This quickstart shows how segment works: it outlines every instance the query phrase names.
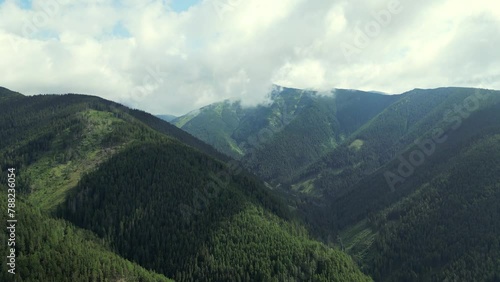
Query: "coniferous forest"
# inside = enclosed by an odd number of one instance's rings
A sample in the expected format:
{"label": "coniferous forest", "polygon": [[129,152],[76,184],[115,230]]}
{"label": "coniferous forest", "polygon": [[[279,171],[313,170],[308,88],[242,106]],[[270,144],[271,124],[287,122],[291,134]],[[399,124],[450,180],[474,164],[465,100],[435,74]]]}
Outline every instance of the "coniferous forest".
{"label": "coniferous forest", "polygon": [[[271,105],[248,108],[228,101],[207,106],[196,113],[176,118],[169,123],[150,114],[93,96],[72,94],[27,96],[0,88],[0,179],[2,203],[8,203],[8,168],[15,168],[16,194],[16,276],[8,274],[8,264],[2,264],[2,281],[196,281],[500,281],[500,92],[463,88],[419,89],[393,96],[369,92],[340,90],[333,96],[318,95],[313,91],[283,88],[272,93]],[[8,242],[9,233],[0,233],[3,242]]]}
{"label": "coniferous forest", "polygon": [[[330,98],[310,92],[286,88],[275,93],[274,102],[268,109],[268,123],[248,123],[258,114],[249,112],[242,116],[236,128],[248,128],[248,124],[254,124],[248,135],[271,132],[277,118],[284,116],[279,106],[286,102],[290,121],[285,125],[241,158],[245,166],[270,183],[303,220],[311,234],[325,243],[339,247],[353,257],[363,271],[377,281],[499,281],[498,245],[500,214],[498,161],[500,125],[500,92],[467,88],[418,89],[394,96],[373,93],[337,90]],[[178,117],[173,123],[218,148],[217,144],[211,143],[211,137],[205,137],[195,129],[204,127],[206,115],[218,115],[211,107],[204,107],[197,116]],[[239,129],[224,132],[237,141]],[[312,106],[301,107],[305,100]],[[225,104],[228,112],[233,106]],[[330,120],[323,123],[321,116]],[[308,160],[300,154],[308,154]],[[301,130],[298,124],[305,124]],[[221,131],[213,131],[214,136]]]}
{"label": "coniferous forest", "polygon": [[[370,281],[349,256],[335,247],[330,247],[314,239],[280,198],[253,175],[240,167],[230,167],[227,157],[179,129],[144,112],[133,110],[100,98],[81,95],[44,95],[28,97],[3,89],[0,101],[2,170],[13,167],[17,170],[17,209],[24,214],[17,219],[25,224],[17,230],[17,271],[24,274],[15,276],[18,281],[116,281],[159,281],[171,278],[177,281],[280,281],[294,279],[321,281]],[[8,183],[4,172],[0,182]],[[11,278],[5,270],[2,274],[5,279]]]}

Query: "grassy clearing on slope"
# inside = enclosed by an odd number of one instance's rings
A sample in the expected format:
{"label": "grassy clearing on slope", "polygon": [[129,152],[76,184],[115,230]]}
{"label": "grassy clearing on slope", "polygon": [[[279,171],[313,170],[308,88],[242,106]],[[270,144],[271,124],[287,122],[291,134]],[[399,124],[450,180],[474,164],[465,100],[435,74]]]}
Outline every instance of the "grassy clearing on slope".
{"label": "grassy clearing on slope", "polygon": [[238,156],[242,157],[246,154],[242,150],[236,143],[233,139],[227,136],[225,138],[232,151],[236,153]]}
{"label": "grassy clearing on slope", "polygon": [[76,185],[83,174],[87,173],[118,151],[120,147],[103,147],[106,136],[113,131],[116,124],[123,123],[123,121],[113,116],[113,113],[88,110],[80,114],[86,125],[85,129],[77,143],[62,151],[58,150],[58,145],[66,135],[63,131],[54,142],[54,150],[49,152],[33,164],[28,167],[26,174],[29,180],[31,193],[30,198],[30,202],[44,210],[52,211],[58,204],[62,203],[68,190]]}
{"label": "grassy clearing on slope", "polygon": [[377,234],[368,224],[367,220],[363,220],[355,225],[351,226],[340,233],[340,237],[342,241],[343,246],[346,252],[352,256],[358,263],[365,260],[369,249],[376,238]]}
{"label": "grassy clearing on slope", "polygon": [[312,178],[291,186],[292,190],[295,191],[299,192],[304,194],[311,195],[314,193],[314,182],[316,179],[317,178]]}
{"label": "grassy clearing on slope", "polygon": [[358,139],[354,140],[349,146],[349,149],[352,149],[356,151],[359,151],[364,144],[364,141],[360,139]]}

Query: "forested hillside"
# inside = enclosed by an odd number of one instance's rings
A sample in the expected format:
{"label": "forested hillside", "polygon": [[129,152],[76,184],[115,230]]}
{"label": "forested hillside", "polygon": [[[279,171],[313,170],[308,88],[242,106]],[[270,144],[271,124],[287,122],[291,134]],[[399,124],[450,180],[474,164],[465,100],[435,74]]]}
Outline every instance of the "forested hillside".
{"label": "forested hillside", "polygon": [[[306,183],[325,199],[318,209],[316,196],[312,202],[305,197],[298,206],[316,231],[325,239],[344,247],[376,281],[498,281],[498,246],[495,238],[500,238],[500,232],[496,223],[500,221],[499,181],[495,173],[500,171],[498,137],[500,130],[500,92],[468,89],[445,88],[431,91],[412,91],[360,129],[346,143],[311,167],[302,177],[315,180]],[[361,148],[353,148],[352,144],[358,140],[363,140]]]}
{"label": "forested hillside", "polygon": [[30,97],[19,95],[9,95],[9,99],[0,102],[0,150],[2,167],[9,165],[22,168],[21,181],[25,182],[22,189],[30,193],[30,200],[43,209],[52,209],[64,199],[64,195],[68,188],[76,185],[81,175],[93,169],[100,163],[121,150],[134,140],[142,141],[153,140],[166,135],[213,156],[226,158],[209,146],[175,127],[145,112],[130,109],[115,103],[96,97],[81,95],[42,95]]}
{"label": "forested hillside", "polygon": [[451,159],[447,169],[420,187],[408,198],[375,215],[372,223],[379,232],[372,245],[367,251],[366,262],[368,272],[372,273],[375,279],[381,281],[500,281],[500,177],[498,172],[500,168],[500,130],[465,147],[459,156]]}
{"label": "forested hillside", "polygon": [[[9,269],[6,263],[2,263],[0,281],[30,281],[34,282],[43,281],[171,281],[163,276],[147,270],[133,263],[118,256],[98,238],[90,232],[77,228],[66,221],[54,219],[46,215],[37,208],[25,203],[25,201],[18,198],[16,205],[17,214],[16,245],[10,247],[16,247],[16,261],[15,276],[6,271]],[[7,203],[6,186],[1,185],[0,201]],[[0,241],[6,245],[8,237],[6,232],[0,232]],[[1,221],[6,223],[7,215],[6,210],[0,214]]]}
{"label": "forested hillside", "polygon": [[80,226],[95,231],[101,238],[107,238],[121,255],[149,268],[153,269],[181,281],[201,280],[206,281],[284,281],[292,279],[323,281],[363,281],[369,279],[356,272],[356,267],[347,256],[308,239],[307,233],[298,222],[290,223],[288,213],[262,184],[247,175],[227,175],[225,165],[181,145],[160,143],[153,144],[140,143],[111,159],[101,166],[100,170],[86,176],[75,189],[75,193],[68,198],[61,215]]}
{"label": "forested hillside", "polygon": [[[500,231],[498,224],[500,217],[499,180],[497,176],[500,166],[498,161],[500,125],[500,92],[480,89],[460,88],[441,88],[428,90],[417,89],[392,97],[390,101],[383,95],[351,91],[338,93],[333,97],[316,96],[311,93],[303,94],[300,114],[295,113],[286,125],[242,158],[243,162],[253,171],[271,183],[280,184],[277,188],[308,225],[310,231],[326,242],[344,249],[377,281],[499,281],[498,259]],[[326,138],[332,138],[332,147],[321,145]],[[191,122],[201,127],[202,123],[191,116]],[[248,119],[247,123],[259,125],[255,120]],[[198,115],[208,111],[203,108]]]}
{"label": "forested hillside", "polygon": [[[371,205],[375,205],[377,199],[388,192],[405,193],[405,189],[399,187],[399,181],[393,185],[389,184],[384,174],[387,170],[386,166],[392,163],[396,164],[391,171],[397,171],[403,154],[403,159],[409,160],[409,153],[424,146],[427,140],[454,134],[456,138],[446,138],[445,142],[432,141],[435,148],[431,155],[444,153],[447,158],[453,154],[444,150],[458,142],[467,142],[473,133],[463,125],[489,112],[492,105],[496,105],[500,99],[498,92],[460,88],[445,88],[427,91],[418,90],[405,93],[402,98],[367,123],[347,139],[344,143],[312,165],[301,175],[290,183],[300,183],[295,186],[303,186],[307,184],[309,189],[315,191],[315,195],[327,196],[329,200],[342,199],[340,206],[351,205],[343,199],[360,183],[376,186],[376,190],[368,188],[361,196]],[[453,111],[456,106],[463,106],[465,101],[469,98],[478,96],[476,110],[467,113],[467,118],[456,119],[461,116]],[[497,120],[493,118],[484,122],[477,122],[472,128],[481,132],[486,131],[489,123],[495,124]],[[358,210],[348,214],[348,218],[343,217],[341,221],[350,222],[362,210]],[[414,181],[418,177],[404,179],[406,187],[410,181]],[[482,133],[477,133],[480,139]],[[416,176],[423,174],[415,173]],[[413,170],[422,169],[418,167]],[[427,165],[432,162],[425,162]],[[378,177],[382,173],[382,178]]]}
{"label": "forested hillside", "polygon": [[[100,98],[82,95],[44,95],[27,97],[4,90],[0,100],[0,147],[2,174],[0,183],[6,183],[5,168],[14,167],[18,172],[17,179],[19,210],[24,212],[23,220],[26,228],[18,228],[18,235],[22,244],[17,250],[22,281],[46,281],[71,274],[74,280],[100,281],[104,280],[157,281],[165,278],[125,261],[119,255],[141,266],[180,281],[199,279],[206,281],[278,281],[294,279],[318,281],[371,281],[369,277],[363,274],[349,256],[309,238],[308,233],[289,211],[287,206],[256,178],[243,170],[223,163],[227,159],[209,146],[171,125],[144,112],[133,110]],[[36,268],[25,270],[26,264],[32,264]],[[50,242],[39,246],[40,240]],[[54,257],[54,262],[42,259]]]}
{"label": "forested hillside", "polygon": [[204,129],[204,121],[211,121],[204,134],[223,144],[218,150],[239,157],[242,164],[272,184],[267,185],[226,156],[187,133],[152,115],[95,97],[82,95],[47,95],[28,97],[0,88],[0,183],[6,183],[6,168],[15,167],[17,171],[19,221],[31,223],[18,227],[18,281],[43,281],[55,277],[90,280],[162,281],[168,277],[181,281],[371,281],[370,275],[376,281],[500,281],[500,229],[500,154],[500,93],[496,91],[462,88],[419,89],[395,96],[338,89],[332,97],[286,88],[273,91],[271,105],[244,109],[237,103],[226,102],[210,106],[176,120],[191,129]]}
{"label": "forested hillside", "polygon": [[390,104],[400,97],[367,92],[337,89],[330,93],[322,94],[316,92],[289,88],[276,87],[270,94],[270,104],[258,106],[253,108],[242,108],[238,102],[222,102],[207,106],[199,110],[178,118],[173,123],[228,155],[241,159],[244,164],[263,179],[276,184],[289,181],[292,177],[298,174],[309,165],[337,147],[343,140]]}

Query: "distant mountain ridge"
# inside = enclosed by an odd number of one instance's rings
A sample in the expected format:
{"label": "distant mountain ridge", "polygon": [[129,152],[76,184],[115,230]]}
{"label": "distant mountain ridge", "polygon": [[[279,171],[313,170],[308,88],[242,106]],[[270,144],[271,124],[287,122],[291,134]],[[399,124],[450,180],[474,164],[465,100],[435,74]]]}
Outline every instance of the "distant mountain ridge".
{"label": "distant mountain ridge", "polygon": [[170,122],[175,119],[177,118],[177,116],[171,115],[155,115],[159,118],[168,122]]}
{"label": "distant mountain ridge", "polygon": [[176,125],[228,155],[241,160],[260,176],[269,181],[276,180],[280,182],[285,181],[291,177],[293,173],[305,168],[322,155],[336,147],[344,139],[371,118],[400,97],[358,91],[338,89],[327,95],[321,94],[316,92],[289,88],[277,87],[270,94],[271,104],[251,108],[244,108],[237,102],[224,101],[207,106],[171,121]]}

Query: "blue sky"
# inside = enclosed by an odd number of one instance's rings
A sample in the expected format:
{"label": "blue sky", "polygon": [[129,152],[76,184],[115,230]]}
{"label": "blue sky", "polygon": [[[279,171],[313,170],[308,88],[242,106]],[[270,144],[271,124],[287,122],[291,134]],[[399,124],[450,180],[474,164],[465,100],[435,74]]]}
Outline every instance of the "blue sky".
{"label": "blue sky", "polygon": [[[191,7],[201,2],[201,0],[171,0],[171,6],[172,10],[178,13],[186,11]],[[128,31],[124,26],[122,22],[120,22],[115,25],[112,32],[112,35],[120,37],[128,37],[131,35]],[[31,9],[32,4],[32,0],[13,0],[23,9],[27,10]],[[55,36],[44,34],[43,38],[49,38]],[[0,4],[4,3],[7,0],[0,0]],[[120,0],[115,0],[115,3],[119,5]]]}
{"label": "blue sky", "polygon": [[[20,7],[22,7],[24,9],[29,9],[31,8],[31,4],[32,0],[18,0],[15,2],[18,2]],[[1,4],[6,1],[4,0],[0,0],[0,4]]]}
{"label": "blue sky", "polygon": [[173,0],[172,3],[172,9],[177,12],[180,12],[185,11],[189,9],[189,7],[193,6],[200,2],[200,0]]}

